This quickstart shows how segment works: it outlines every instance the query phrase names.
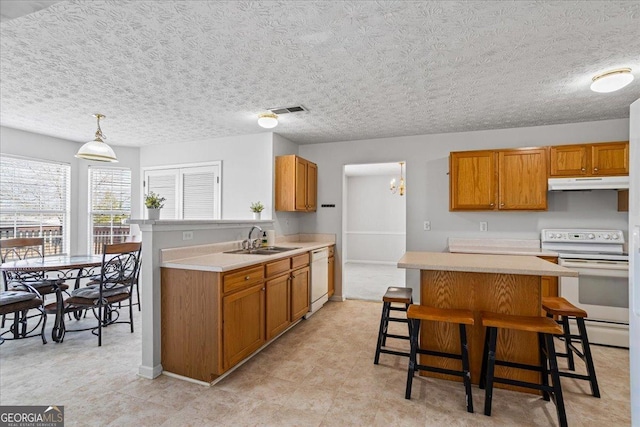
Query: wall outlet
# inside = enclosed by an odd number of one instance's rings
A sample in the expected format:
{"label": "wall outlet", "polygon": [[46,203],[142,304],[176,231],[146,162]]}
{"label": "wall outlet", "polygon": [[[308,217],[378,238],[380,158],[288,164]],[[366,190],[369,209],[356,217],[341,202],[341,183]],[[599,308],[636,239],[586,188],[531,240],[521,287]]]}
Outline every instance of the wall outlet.
{"label": "wall outlet", "polygon": [[424,231],[431,231],[431,222],[429,221],[424,221],[423,227],[424,229]]}
{"label": "wall outlet", "polygon": [[193,231],[184,231],[183,234],[183,240],[192,240],[193,238]]}
{"label": "wall outlet", "polygon": [[485,232],[488,231],[488,222],[486,222],[482,221],[481,223],[480,221],[480,230],[481,232]]}

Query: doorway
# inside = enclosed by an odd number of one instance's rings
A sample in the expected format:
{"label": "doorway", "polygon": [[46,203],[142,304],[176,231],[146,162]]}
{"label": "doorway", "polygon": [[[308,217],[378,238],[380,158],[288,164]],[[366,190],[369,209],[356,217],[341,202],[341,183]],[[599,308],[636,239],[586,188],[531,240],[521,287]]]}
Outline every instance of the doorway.
{"label": "doorway", "polygon": [[401,171],[399,162],[386,163],[345,165],[343,185],[344,205],[342,226],[343,274],[343,298],[380,301],[389,286],[405,287],[405,270],[397,268],[397,262],[406,250],[406,195],[400,195],[400,191],[392,192],[389,185],[393,178],[398,185]]}

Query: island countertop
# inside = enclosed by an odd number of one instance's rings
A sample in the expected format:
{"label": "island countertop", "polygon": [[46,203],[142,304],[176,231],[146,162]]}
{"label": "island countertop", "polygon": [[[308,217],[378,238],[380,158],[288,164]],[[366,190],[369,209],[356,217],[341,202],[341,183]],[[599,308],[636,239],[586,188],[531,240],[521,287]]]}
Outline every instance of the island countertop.
{"label": "island countertop", "polygon": [[520,255],[502,255],[432,252],[406,252],[396,265],[400,268],[427,270],[485,273],[568,277],[578,277],[578,272],[544,260],[534,256]]}

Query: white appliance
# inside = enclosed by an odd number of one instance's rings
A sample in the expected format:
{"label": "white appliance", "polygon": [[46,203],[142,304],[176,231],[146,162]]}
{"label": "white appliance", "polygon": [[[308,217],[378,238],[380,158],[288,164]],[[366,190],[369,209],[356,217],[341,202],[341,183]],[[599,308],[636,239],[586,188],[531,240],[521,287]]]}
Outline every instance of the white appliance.
{"label": "white appliance", "polygon": [[630,265],[629,293],[630,297],[630,366],[631,424],[635,426],[640,425],[640,98],[630,106],[630,180],[629,203],[629,243]]}
{"label": "white appliance", "polygon": [[[544,229],[541,234],[542,249],[558,252],[559,265],[578,271],[580,277],[561,277],[559,281],[559,294],[573,304],[587,311],[588,317],[585,321],[590,343],[622,347],[629,347],[629,302],[628,287],[629,267],[628,256],[624,251],[624,236],[622,230],[552,229]],[[576,326],[571,326],[577,330]]]}
{"label": "white appliance", "polygon": [[548,178],[548,191],[554,191],[577,190],[621,189],[629,189],[629,176],[605,176],[603,177],[584,177],[562,178]]}
{"label": "white appliance", "polygon": [[328,248],[321,248],[311,252],[311,267],[311,284],[310,311],[305,315],[305,319],[309,317],[322,307],[328,300]]}

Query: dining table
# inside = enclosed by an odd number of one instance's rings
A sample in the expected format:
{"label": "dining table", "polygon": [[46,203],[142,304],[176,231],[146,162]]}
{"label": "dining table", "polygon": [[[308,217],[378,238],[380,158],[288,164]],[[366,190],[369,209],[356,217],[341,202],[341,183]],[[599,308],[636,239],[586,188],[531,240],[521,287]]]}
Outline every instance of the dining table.
{"label": "dining table", "polygon": [[[94,276],[102,265],[103,255],[57,255],[55,256],[46,256],[43,258],[31,258],[5,262],[0,265],[0,271],[19,273],[27,273],[42,272],[47,279],[55,279],[65,281],[74,281],[74,289],[79,288],[82,279]],[[58,287],[55,292],[56,300],[55,320],[52,332],[52,339],[56,342],[61,342],[64,336],[65,331],[64,316],[64,301],[62,293],[62,289]]]}

